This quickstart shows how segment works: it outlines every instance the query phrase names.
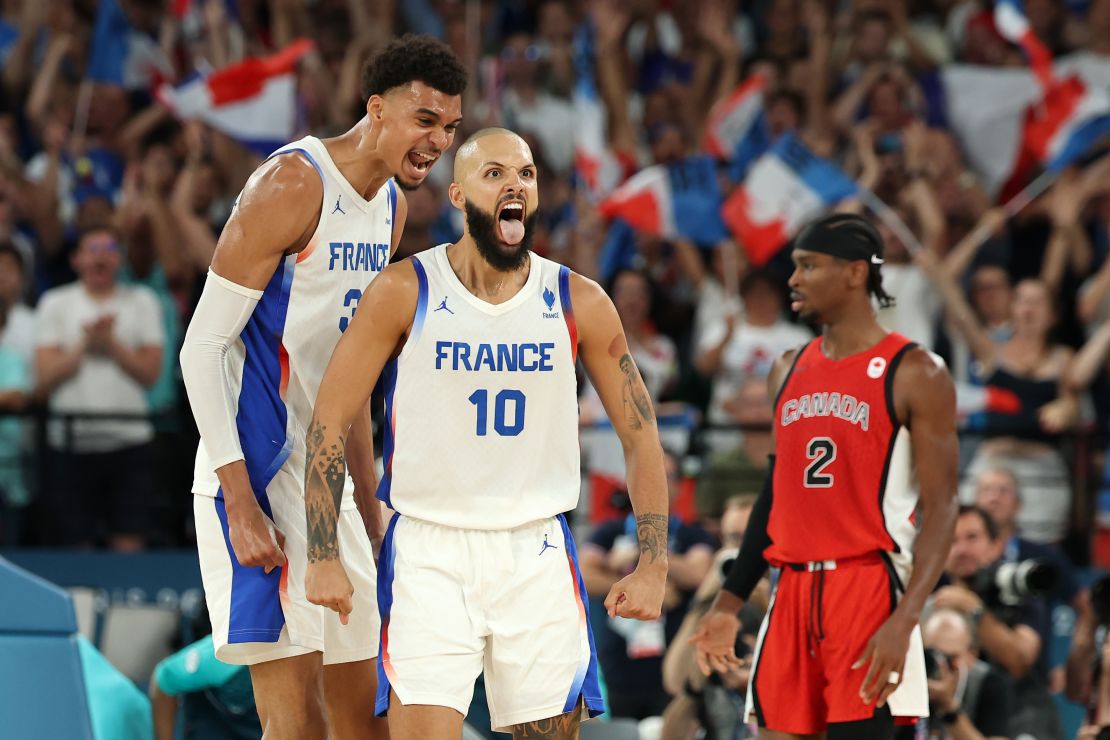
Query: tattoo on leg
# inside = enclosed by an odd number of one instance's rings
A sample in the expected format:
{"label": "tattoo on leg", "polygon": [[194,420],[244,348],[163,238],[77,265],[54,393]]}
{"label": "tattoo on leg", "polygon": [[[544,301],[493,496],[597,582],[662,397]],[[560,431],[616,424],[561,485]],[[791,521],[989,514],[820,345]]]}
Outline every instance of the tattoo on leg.
{"label": "tattoo on leg", "polygon": [[620,367],[625,376],[622,395],[625,414],[630,426],[635,430],[641,429],[643,425],[641,421],[652,422],[654,418],[653,406],[631,355],[626,353],[619,360]]}
{"label": "tattoo on leg", "polygon": [[314,421],[307,434],[306,490],[305,497],[308,559],[310,563],[338,559],[337,523],[346,476],[344,449],[342,436],[337,443],[325,445],[327,428]]}
{"label": "tattoo on leg", "polygon": [[512,727],[512,740],[577,740],[578,736],[579,716],[579,709],[571,712],[554,717],[516,725]]}
{"label": "tattoo on leg", "polygon": [[637,536],[641,554],[649,554],[652,564],[660,559],[666,559],[668,550],[668,527],[669,521],[667,515],[650,513],[636,516]]}

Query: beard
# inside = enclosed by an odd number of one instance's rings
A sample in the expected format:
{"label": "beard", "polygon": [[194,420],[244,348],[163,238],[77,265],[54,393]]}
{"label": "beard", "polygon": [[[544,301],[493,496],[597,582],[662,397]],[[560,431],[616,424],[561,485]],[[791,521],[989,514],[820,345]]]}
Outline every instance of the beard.
{"label": "beard", "polygon": [[423,184],[423,180],[415,183],[407,182],[399,175],[395,175],[394,180],[400,189],[407,192],[413,192],[419,189]]}
{"label": "beard", "polygon": [[537,213],[533,213],[524,220],[525,234],[519,245],[508,245],[502,242],[498,234],[496,219],[494,215],[486,212],[468,202],[464,205],[468,232],[474,241],[481,257],[497,271],[510,272],[519,269],[527,260],[533,238],[533,228]]}

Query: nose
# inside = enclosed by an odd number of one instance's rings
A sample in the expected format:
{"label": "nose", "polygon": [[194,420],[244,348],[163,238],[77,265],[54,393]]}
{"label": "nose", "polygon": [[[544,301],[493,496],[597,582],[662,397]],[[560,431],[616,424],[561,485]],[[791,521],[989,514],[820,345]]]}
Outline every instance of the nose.
{"label": "nose", "polygon": [[428,135],[431,143],[438,153],[442,153],[449,147],[452,135],[444,128],[438,128]]}
{"label": "nose", "polygon": [[801,280],[800,272],[796,267],[792,272],[788,282],[788,286],[793,289],[799,286]]}

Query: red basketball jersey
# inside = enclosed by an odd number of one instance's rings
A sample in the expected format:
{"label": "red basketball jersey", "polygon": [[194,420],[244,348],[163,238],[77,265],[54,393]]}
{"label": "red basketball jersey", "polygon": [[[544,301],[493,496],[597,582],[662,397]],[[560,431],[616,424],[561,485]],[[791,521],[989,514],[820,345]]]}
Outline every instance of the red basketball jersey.
{"label": "red basketball jersey", "polygon": [[842,559],[880,550],[910,555],[915,534],[912,517],[918,499],[912,476],[909,433],[898,421],[893,404],[893,381],[898,364],[913,344],[900,334],[891,333],[870,349],[836,361],[823,355],[820,338],[810,341],[798,354],[776,400],[776,456],[769,533],[772,543],[764,555],[773,564]]}

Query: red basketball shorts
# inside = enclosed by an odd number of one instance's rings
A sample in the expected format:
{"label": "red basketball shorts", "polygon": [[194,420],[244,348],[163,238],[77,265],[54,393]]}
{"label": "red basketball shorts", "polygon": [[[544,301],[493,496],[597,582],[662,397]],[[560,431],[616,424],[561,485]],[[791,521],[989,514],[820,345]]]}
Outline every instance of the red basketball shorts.
{"label": "red basketball shorts", "polygon": [[[757,643],[748,695],[747,715],[765,729],[796,734],[812,734],[824,731],[828,724],[865,720],[875,716],[875,704],[865,704],[859,695],[868,666],[854,670],[850,667],[864,652],[867,643],[893,611],[902,588],[893,567],[879,553],[845,561],[783,566]],[[919,631],[915,628],[903,673],[902,685],[888,699],[891,711],[895,716],[927,716],[928,705],[923,653]]]}

